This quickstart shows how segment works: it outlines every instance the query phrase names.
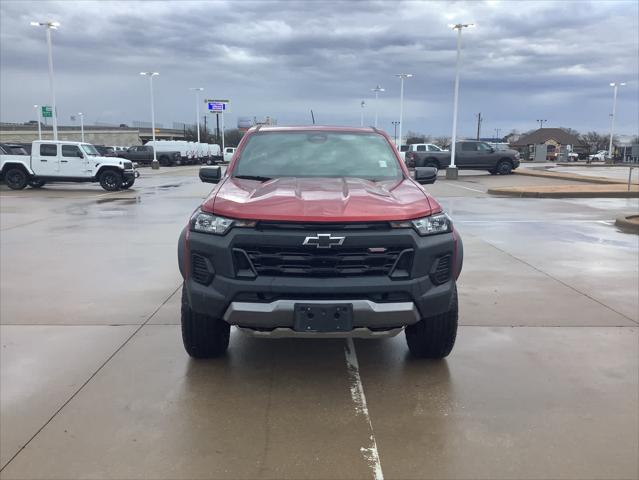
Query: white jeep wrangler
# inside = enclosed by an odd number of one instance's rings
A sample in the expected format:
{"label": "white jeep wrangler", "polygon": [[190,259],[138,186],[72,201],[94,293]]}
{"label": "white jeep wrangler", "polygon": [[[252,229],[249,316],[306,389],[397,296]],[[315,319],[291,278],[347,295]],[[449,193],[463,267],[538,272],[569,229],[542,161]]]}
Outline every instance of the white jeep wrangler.
{"label": "white jeep wrangler", "polygon": [[48,141],[42,140],[32,142],[31,156],[10,154],[0,147],[0,178],[4,180],[8,187],[15,190],[23,189],[28,185],[34,188],[41,188],[45,183],[56,182],[98,182],[106,191],[114,191],[131,188],[139,174],[131,161],[115,157],[102,157],[92,145],[87,143],[66,141]]}

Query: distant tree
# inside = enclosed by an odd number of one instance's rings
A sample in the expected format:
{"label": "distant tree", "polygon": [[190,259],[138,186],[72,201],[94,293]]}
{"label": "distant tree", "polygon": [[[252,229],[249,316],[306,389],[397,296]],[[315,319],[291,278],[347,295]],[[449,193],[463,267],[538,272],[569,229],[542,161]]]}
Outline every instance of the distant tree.
{"label": "distant tree", "polygon": [[450,137],[444,136],[438,136],[440,137],[436,137],[433,139],[433,143],[441,148],[446,148],[450,146]]}
{"label": "distant tree", "polygon": [[632,137],[631,142],[631,144],[639,144],[639,135]]}
{"label": "distant tree", "polygon": [[570,134],[575,136],[580,137],[581,134],[578,131],[568,127],[558,127],[561,129]]}
{"label": "distant tree", "polygon": [[426,143],[426,139],[425,135],[412,131],[408,131],[406,139],[406,143],[407,145],[419,143]]}
{"label": "distant tree", "polygon": [[229,130],[225,130],[225,146],[237,147],[242,138],[245,133],[237,129],[231,129]]}

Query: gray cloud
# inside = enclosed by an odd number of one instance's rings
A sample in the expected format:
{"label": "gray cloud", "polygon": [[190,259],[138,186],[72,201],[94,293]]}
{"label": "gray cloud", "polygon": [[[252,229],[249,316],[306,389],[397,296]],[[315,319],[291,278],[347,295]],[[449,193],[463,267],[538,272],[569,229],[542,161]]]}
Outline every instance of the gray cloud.
{"label": "gray cloud", "polygon": [[193,98],[187,87],[204,86],[206,96],[231,98],[233,112],[226,123],[232,125],[238,115],[274,116],[282,123],[309,123],[311,107],[321,123],[359,124],[359,101],[367,99],[367,122],[373,120],[371,87],[379,83],[388,90],[379,101],[380,125],[389,131],[398,114],[399,83],[392,74],[407,71],[416,75],[406,83],[405,128],[438,135],[450,133],[456,41],[454,33],[445,25],[459,21],[475,21],[478,27],[463,32],[463,62],[460,111],[460,134],[474,132],[474,115],[480,111],[485,118],[484,131],[534,128],[536,118],[548,118],[548,126],[567,126],[582,130],[607,130],[611,105],[610,81],[618,80],[630,82],[620,94],[618,124],[620,132],[638,132],[638,7],[635,1],[567,2],[474,1],[470,2],[318,1],[141,2],[126,1],[36,2],[3,0],[0,6],[0,118],[4,121],[23,121],[33,118],[31,104],[48,102],[45,32],[29,26],[29,20],[58,19],[63,25],[54,35],[57,98],[62,121],[78,110],[84,111],[88,121],[126,122],[148,119],[148,85],[136,73],[149,69],[162,72],[155,85],[158,122],[193,121]]}

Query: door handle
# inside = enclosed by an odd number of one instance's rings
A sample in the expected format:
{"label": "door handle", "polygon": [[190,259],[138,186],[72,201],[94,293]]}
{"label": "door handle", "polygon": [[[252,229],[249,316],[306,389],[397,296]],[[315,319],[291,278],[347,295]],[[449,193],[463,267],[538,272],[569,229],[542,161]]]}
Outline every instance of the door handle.
{"label": "door handle", "polygon": [[68,163],[68,161],[66,160],[61,160],[62,163]]}
{"label": "door handle", "polygon": [[39,161],[43,162],[47,162],[47,160],[46,159],[42,159]]}

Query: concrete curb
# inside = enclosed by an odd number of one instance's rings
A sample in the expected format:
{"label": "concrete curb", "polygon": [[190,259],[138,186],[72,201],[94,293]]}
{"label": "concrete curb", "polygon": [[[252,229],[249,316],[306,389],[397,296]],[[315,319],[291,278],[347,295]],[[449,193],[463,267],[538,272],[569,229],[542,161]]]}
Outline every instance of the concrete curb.
{"label": "concrete curb", "polygon": [[533,186],[526,190],[516,187],[512,189],[506,187],[502,188],[487,189],[487,193],[494,195],[524,198],[639,198],[639,191],[613,191],[609,190],[597,191],[545,191],[535,190]]}
{"label": "concrete curb", "polygon": [[521,169],[513,170],[513,174],[528,176],[547,178],[562,180],[578,181],[579,182],[599,184],[612,184],[616,185],[621,184],[625,184],[628,182],[600,177],[588,177],[575,174],[550,172],[534,171],[527,169]]}
{"label": "concrete curb", "polygon": [[639,223],[629,220],[632,218],[639,218],[639,215],[632,215],[626,216],[617,217],[615,221],[615,225],[621,229],[628,232],[633,233],[639,234]]}

